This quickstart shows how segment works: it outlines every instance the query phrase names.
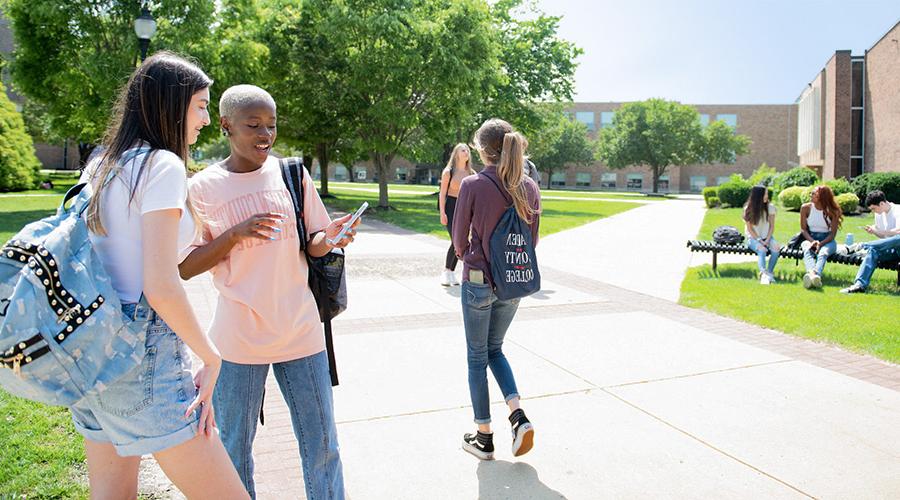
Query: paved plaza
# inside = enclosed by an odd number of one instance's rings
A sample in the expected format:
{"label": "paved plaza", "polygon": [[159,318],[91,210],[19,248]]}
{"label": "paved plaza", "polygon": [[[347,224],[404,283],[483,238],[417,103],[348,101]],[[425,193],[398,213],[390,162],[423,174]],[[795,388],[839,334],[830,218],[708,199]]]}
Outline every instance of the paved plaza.
{"label": "paved plaza", "polygon": [[[683,242],[696,234],[704,213],[701,200],[675,200],[647,204],[619,215],[545,238],[537,248],[543,276],[542,292],[524,299],[508,334],[505,351],[516,374],[525,409],[536,428],[535,449],[518,459],[512,457],[506,413],[498,387],[491,381],[497,460],[483,463],[460,450],[461,435],[474,429],[467,387],[465,346],[458,287],[442,288],[437,281],[448,242],[367,220],[347,257],[350,308],[334,322],[335,342],[341,385],[335,388],[336,414],[348,496],[353,499],[758,498],[899,498],[900,486],[900,366],[677,305],[678,287],[691,258]],[[260,498],[303,498],[302,474],[289,414],[271,375],[265,405],[266,423],[256,438],[257,490]],[[207,275],[186,285],[203,322],[210,320],[217,298]]]}

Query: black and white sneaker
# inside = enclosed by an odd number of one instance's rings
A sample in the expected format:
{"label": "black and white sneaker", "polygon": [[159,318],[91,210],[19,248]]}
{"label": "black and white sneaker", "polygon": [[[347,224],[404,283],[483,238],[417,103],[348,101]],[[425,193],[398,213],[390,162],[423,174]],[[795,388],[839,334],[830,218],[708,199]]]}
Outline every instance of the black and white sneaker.
{"label": "black and white sneaker", "polygon": [[479,431],[475,434],[465,433],[463,440],[462,449],[482,460],[493,460],[494,456],[493,434],[483,433]]}
{"label": "black and white sneaker", "polygon": [[512,426],[512,436],[513,440],[512,447],[512,454],[517,457],[525,454],[533,447],[534,433],[534,427],[527,418],[522,409],[517,409],[509,416],[509,420]]}

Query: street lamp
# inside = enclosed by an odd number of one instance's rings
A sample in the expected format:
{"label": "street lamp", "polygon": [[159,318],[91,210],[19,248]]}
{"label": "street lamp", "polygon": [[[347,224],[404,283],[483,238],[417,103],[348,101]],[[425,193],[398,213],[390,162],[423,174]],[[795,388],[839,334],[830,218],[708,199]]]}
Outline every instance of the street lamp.
{"label": "street lamp", "polygon": [[145,60],[150,41],[156,32],[157,24],[147,8],[143,6],[141,14],[134,22],[134,30],[139,42],[141,53],[141,63]]}

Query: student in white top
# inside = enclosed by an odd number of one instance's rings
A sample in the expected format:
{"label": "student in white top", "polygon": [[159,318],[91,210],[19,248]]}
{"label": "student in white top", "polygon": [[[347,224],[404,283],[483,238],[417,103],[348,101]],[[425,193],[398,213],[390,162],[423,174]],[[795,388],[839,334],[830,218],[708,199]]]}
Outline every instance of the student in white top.
{"label": "student in white top", "polygon": [[[774,270],[780,255],[780,247],[774,237],[774,230],[776,211],[775,207],[769,201],[768,187],[762,186],[756,186],[751,189],[749,197],[744,206],[743,219],[744,219],[749,248],[757,253],[759,259],[758,264],[760,276],[760,284],[767,285],[775,281]],[[770,255],[767,266],[766,261],[767,255]]]}
{"label": "student in white top", "polygon": [[[189,303],[178,272],[179,259],[192,242],[195,225],[187,197],[185,161],[202,128],[210,123],[208,111],[210,80],[196,65],[165,51],[151,56],[136,70],[122,90],[101,153],[86,170],[84,179],[91,182],[92,196],[86,217],[92,240],[120,298],[124,314],[134,317],[146,313],[150,319],[146,340],[147,353],[141,367],[122,377],[95,397],[86,398],[70,408],[76,429],[84,436],[92,498],[137,498],[138,468],[143,454],[153,454],[163,471],[188,498],[248,498],[215,428],[212,396],[221,365],[221,357],[200,326]],[[185,344],[199,357],[203,365],[191,376],[191,358]]]}
{"label": "student in white top", "polygon": [[837,247],[835,239],[836,234],[843,221],[843,214],[834,197],[832,190],[827,185],[819,185],[814,188],[811,195],[811,201],[801,206],[800,216],[801,232],[805,240],[801,245],[804,252],[804,263],[807,271],[803,278],[803,284],[805,288],[821,288],[822,284],[821,277],[828,257],[835,253]]}
{"label": "student in white top", "polygon": [[882,191],[876,190],[868,193],[864,204],[875,214],[875,225],[864,226],[866,231],[879,237],[879,240],[865,243],[861,245],[867,252],[853,284],[849,287],[842,289],[840,293],[864,293],[868,287],[877,265],[881,262],[900,259],[900,206],[888,201]]}

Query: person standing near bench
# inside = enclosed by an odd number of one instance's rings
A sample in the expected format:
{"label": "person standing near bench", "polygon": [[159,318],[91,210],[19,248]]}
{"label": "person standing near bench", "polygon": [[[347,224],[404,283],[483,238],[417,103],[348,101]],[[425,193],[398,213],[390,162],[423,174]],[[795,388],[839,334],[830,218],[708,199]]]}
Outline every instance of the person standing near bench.
{"label": "person standing near bench", "polygon": [[[774,269],[780,255],[780,248],[774,237],[774,230],[776,211],[775,207],[769,201],[768,187],[762,186],[756,186],[751,189],[749,197],[744,207],[743,218],[745,222],[746,233],[748,238],[748,247],[757,253],[759,258],[758,263],[760,278],[760,284],[766,285],[775,282]],[[766,262],[767,253],[771,255],[767,267]]]}
{"label": "person standing near bench", "polygon": [[811,202],[802,205],[800,213],[801,232],[805,240],[801,245],[805,267],[807,272],[803,277],[803,287],[808,288],[821,288],[822,284],[821,277],[828,257],[836,252],[837,245],[835,240],[836,234],[843,221],[843,214],[834,197],[832,190],[826,185],[815,186],[811,194]]}
{"label": "person standing near bench", "polygon": [[887,201],[883,192],[878,189],[869,193],[866,197],[865,204],[875,215],[875,224],[863,228],[869,233],[878,236],[878,240],[861,244],[867,251],[853,284],[841,290],[841,293],[864,293],[868,287],[877,265],[881,262],[900,259],[900,206]]}

